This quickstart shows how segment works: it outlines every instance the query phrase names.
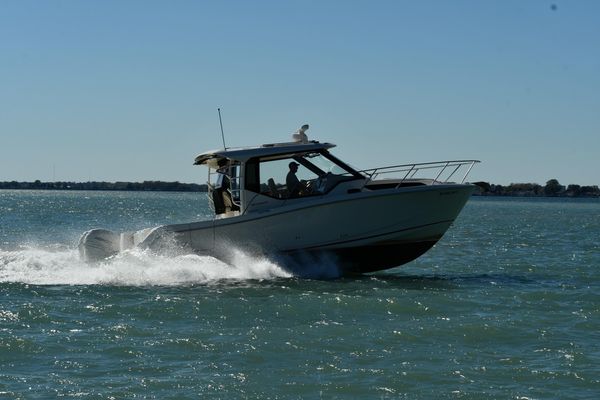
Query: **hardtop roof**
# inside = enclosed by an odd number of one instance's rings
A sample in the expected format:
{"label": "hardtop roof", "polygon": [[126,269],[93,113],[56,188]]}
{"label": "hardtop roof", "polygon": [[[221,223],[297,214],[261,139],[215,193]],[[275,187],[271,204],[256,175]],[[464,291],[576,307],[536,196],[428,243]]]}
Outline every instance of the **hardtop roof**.
{"label": "hardtop roof", "polygon": [[223,158],[241,162],[245,162],[251,158],[260,157],[265,157],[282,154],[289,154],[327,149],[337,146],[331,143],[321,143],[317,141],[311,141],[307,143],[294,142],[280,143],[264,144],[260,146],[233,148],[216,150],[212,150],[199,154],[195,159],[194,165],[211,164],[214,159],[216,161]]}

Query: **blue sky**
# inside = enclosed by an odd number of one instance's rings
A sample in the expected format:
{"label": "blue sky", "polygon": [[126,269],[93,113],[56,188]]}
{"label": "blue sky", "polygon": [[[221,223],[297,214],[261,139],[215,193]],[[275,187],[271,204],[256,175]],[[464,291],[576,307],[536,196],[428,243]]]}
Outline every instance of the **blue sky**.
{"label": "blue sky", "polygon": [[0,2],[0,180],[104,180],[111,181],[174,180],[203,183],[206,170],[191,165],[197,153],[222,146],[216,109],[221,106],[228,147],[289,140],[291,133],[303,123],[310,123],[309,138],[337,143],[336,154],[356,167],[369,168],[386,165],[460,158],[483,160],[469,178],[497,183],[538,182],[556,178],[562,183],[600,185],[600,2],[594,1],[227,1],[4,1]]}

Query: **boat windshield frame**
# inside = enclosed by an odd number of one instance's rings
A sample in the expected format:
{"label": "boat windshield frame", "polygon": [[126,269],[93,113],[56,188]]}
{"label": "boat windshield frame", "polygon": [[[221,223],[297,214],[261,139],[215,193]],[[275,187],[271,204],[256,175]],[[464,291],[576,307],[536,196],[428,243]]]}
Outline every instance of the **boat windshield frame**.
{"label": "boat windshield frame", "polygon": [[314,154],[322,156],[343,170],[344,170],[344,174],[335,174],[338,175],[342,175],[347,174],[356,179],[366,179],[367,177],[338,158],[333,155],[326,149],[320,149],[314,150],[299,152],[280,153],[280,154],[263,157],[256,157],[251,159],[260,162],[258,163],[273,161],[284,159],[292,159],[301,164],[314,173],[318,175],[327,173],[327,171],[323,171],[319,166],[314,163],[310,162],[310,157],[307,158],[306,155]]}

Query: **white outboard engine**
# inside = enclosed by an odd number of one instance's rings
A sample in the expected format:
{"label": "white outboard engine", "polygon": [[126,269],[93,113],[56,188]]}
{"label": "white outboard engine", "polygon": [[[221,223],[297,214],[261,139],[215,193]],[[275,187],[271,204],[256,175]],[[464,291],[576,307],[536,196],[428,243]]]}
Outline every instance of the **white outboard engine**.
{"label": "white outboard engine", "polygon": [[134,247],[149,248],[159,248],[172,237],[165,232],[163,227],[156,227],[144,229],[136,232],[117,233],[104,229],[93,229],[86,232],[81,236],[78,245],[80,256],[83,260],[90,262],[100,261],[115,255],[120,252]]}
{"label": "white outboard engine", "polygon": [[104,229],[92,229],[92,230],[85,232],[79,240],[78,247],[81,258],[86,261],[100,261],[116,254],[121,250],[121,234]]}

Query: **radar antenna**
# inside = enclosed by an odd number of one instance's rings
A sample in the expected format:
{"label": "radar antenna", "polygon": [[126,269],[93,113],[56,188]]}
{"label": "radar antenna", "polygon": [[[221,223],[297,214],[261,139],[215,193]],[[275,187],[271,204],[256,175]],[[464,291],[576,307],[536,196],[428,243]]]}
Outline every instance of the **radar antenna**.
{"label": "radar antenna", "polygon": [[305,132],[309,129],[309,125],[308,124],[304,124],[301,128],[296,131],[292,136],[294,142],[301,143],[305,144],[308,143],[308,138]]}

